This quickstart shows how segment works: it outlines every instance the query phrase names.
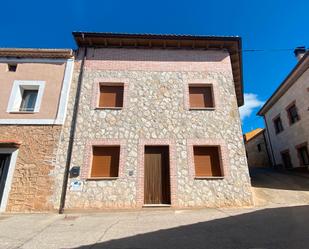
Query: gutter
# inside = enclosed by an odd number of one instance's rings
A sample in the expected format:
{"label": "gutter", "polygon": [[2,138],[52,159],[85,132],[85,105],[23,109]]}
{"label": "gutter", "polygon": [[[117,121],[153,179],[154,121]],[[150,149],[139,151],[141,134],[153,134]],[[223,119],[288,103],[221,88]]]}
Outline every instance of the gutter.
{"label": "gutter", "polygon": [[64,174],[62,189],[60,202],[59,213],[61,215],[64,211],[65,202],[67,190],[68,181],[72,156],[73,147],[77,121],[81,91],[82,82],[83,78],[84,70],[84,64],[86,60],[87,56],[87,47],[84,47],[84,49],[83,58],[81,63],[80,70],[76,92],[74,104],[72,120],[71,125],[69,141],[67,153],[67,157]]}

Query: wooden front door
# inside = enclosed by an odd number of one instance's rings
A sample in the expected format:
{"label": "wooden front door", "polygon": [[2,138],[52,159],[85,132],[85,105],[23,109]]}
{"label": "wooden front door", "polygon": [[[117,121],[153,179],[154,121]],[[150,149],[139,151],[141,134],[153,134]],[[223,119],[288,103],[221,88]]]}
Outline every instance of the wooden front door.
{"label": "wooden front door", "polygon": [[144,165],[145,169],[144,174],[144,204],[171,204],[170,197],[170,190],[169,155],[169,146],[145,146],[145,154]]}
{"label": "wooden front door", "polygon": [[8,172],[9,166],[11,155],[9,154],[0,154],[0,204],[1,204],[3,193],[7,176]]}

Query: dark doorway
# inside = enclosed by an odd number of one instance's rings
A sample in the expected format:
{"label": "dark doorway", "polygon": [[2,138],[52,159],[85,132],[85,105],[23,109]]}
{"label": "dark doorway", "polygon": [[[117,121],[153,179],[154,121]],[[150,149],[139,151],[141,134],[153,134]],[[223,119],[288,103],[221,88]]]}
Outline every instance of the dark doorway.
{"label": "dark doorway", "polygon": [[289,151],[286,151],[281,153],[282,159],[284,166],[286,169],[290,169],[293,168]]}
{"label": "dark doorway", "polygon": [[144,174],[144,204],[171,204],[170,191],[170,183],[169,150],[169,146],[145,146],[145,154],[144,165],[145,169]]}
{"label": "dark doorway", "polygon": [[0,204],[1,204],[3,193],[7,176],[10,162],[11,156],[10,154],[0,154]]}

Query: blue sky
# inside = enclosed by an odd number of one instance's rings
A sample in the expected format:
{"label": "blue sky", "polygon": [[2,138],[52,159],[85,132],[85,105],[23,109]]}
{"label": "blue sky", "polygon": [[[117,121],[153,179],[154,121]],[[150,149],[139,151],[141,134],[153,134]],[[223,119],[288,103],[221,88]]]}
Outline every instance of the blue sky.
{"label": "blue sky", "polygon": [[[238,35],[243,38],[243,50],[254,49],[262,49],[266,51],[258,52],[243,52],[244,79],[245,91],[248,105],[244,108],[247,115],[243,120],[243,128],[245,132],[257,127],[264,126],[263,121],[255,115],[258,108],[253,108],[253,106],[259,105],[269,97],[296,63],[293,53],[293,48],[302,45],[309,46],[309,19],[308,14],[309,0],[293,1],[288,0],[230,1],[226,0],[216,1],[160,1],[130,1],[78,0],[28,1],[18,0],[14,1],[2,1],[0,20],[1,25],[0,42],[0,47],[51,47],[62,48],[67,47],[76,48],[71,35],[71,31],[91,31],[114,32],[143,33],[166,33],[212,35]],[[276,51],[272,49],[289,49],[281,51]]]}

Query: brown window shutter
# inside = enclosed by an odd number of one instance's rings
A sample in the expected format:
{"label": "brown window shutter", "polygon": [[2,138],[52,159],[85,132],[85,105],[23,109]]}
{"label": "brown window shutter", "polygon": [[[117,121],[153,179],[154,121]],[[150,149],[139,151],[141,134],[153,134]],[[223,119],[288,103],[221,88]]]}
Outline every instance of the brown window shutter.
{"label": "brown window shutter", "polygon": [[119,164],[120,150],[120,146],[114,146],[106,147],[108,146],[100,147],[96,146],[94,147],[93,148],[93,156],[91,173],[91,177],[118,177]]}
{"label": "brown window shutter", "polygon": [[100,92],[99,107],[123,107],[123,97],[124,87],[122,86],[113,86],[101,85],[100,88]]}
{"label": "brown window shutter", "polygon": [[212,88],[211,86],[191,86],[193,85],[189,86],[189,93],[190,107],[193,108],[209,108],[214,107],[213,97]]}
{"label": "brown window shutter", "polygon": [[220,164],[219,147],[211,146],[195,146],[193,147],[194,155],[195,173],[196,175],[201,177],[206,176],[222,176],[221,168]]}

